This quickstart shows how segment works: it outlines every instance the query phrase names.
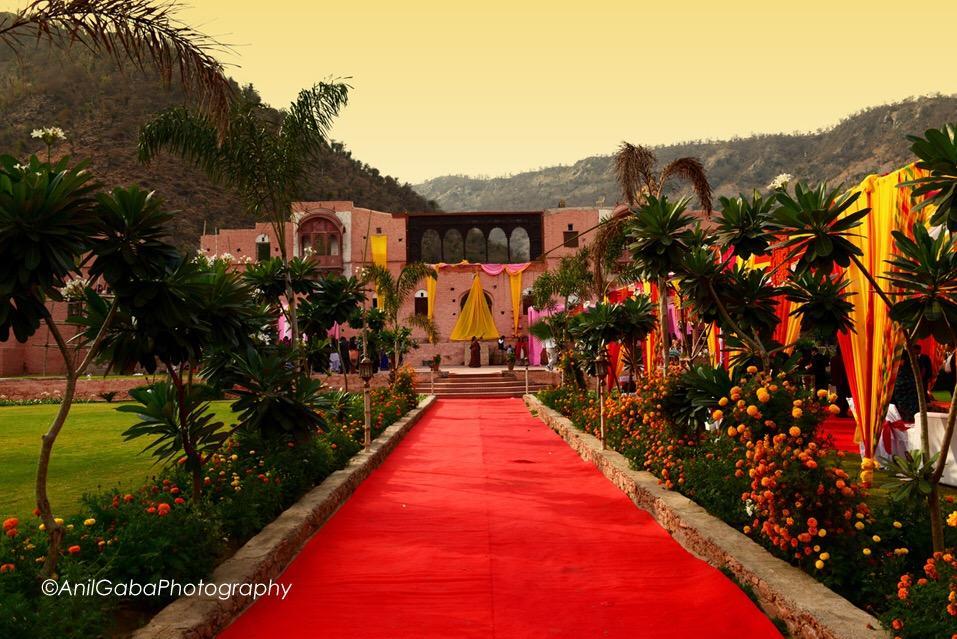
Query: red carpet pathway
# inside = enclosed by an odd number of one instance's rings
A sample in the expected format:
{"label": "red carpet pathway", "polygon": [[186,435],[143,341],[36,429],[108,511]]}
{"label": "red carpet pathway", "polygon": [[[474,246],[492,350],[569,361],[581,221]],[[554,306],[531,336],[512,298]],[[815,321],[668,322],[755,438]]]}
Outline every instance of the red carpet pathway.
{"label": "red carpet pathway", "polygon": [[293,585],[287,600],[261,599],[219,636],[233,639],[320,637],[338,638],[539,638],[718,638],[755,639],[780,636],[765,616],[723,574],[684,551],[646,512],[639,509],[515,399],[439,401],[303,550],[279,580]]}

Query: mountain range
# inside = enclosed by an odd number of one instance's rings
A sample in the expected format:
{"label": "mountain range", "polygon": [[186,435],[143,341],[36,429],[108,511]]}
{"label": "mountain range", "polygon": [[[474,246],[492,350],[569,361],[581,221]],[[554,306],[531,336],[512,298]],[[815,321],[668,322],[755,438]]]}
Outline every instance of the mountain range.
{"label": "mountain range", "polygon": [[[802,134],[766,134],[720,141],[696,141],[653,147],[661,165],[678,157],[694,156],[704,164],[715,193],[729,196],[764,188],[779,174],[788,173],[801,180],[851,185],[872,173],[883,173],[913,161],[905,135],[923,133],[926,129],[957,121],[957,96],[931,96],[870,108],[849,116],[830,128]],[[452,175],[431,179],[414,187],[417,192],[446,210],[537,210],[564,204],[568,206],[615,205],[621,197],[613,172],[613,158],[611,154],[586,158],[568,166],[557,166],[491,179]],[[640,140],[628,140],[639,145]]]}
{"label": "mountain range", "polygon": [[[89,168],[106,188],[136,184],[157,192],[168,208],[179,212],[172,224],[173,239],[184,248],[197,247],[202,230],[251,226],[255,221],[231,191],[210,182],[203,173],[178,157],[164,155],[146,167],[137,160],[136,146],[140,127],[160,111],[185,102],[185,97],[175,83],[171,86],[136,71],[118,69],[113,63],[94,57],[78,46],[63,51],[43,45],[22,52],[19,57],[5,47],[0,50],[0,153],[25,158],[31,154],[45,155],[47,147],[30,136],[34,128],[57,126],[64,130],[68,139],[53,150],[54,158],[69,154],[73,159],[90,161]],[[344,144],[332,142],[322,150],[301,196],[305,200],[350,200],[363,207],[395,212],[432,210],[436,207],[409,186],[354,158]]]}

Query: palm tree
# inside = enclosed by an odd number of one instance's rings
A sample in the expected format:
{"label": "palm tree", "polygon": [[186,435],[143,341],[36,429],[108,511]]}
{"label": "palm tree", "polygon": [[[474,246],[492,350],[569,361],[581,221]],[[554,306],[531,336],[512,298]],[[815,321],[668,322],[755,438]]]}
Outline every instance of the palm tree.
{"label": "palm tree", "polygon": [[214,54],[225,47],[221,44],[175,19],[178,3],[156,0],[34,0],[14,14],[0,15],[0,42],[18,52],[28,43],[43,41],[59,46],[79,45],[95,53],[109,57],[119,65],[130,63],[140,71],[152,70],[169,83],[175,77],[187,93],[195,98],[202,109],[218,124],[224,123],[235,91]]}
{"label": "palm tree", "polygon": [[668,278],[677,265],[675,257],[679,259],[684,236],[689,232],[692,218],[684,213],[687,201],[683,200],[670,204],[664,194],[665,186],[674,178],[689,182],[701,205],[709,215],[712,209],[712,190],[700,161],[691,157],[679,158],[664,166],[660,171],[656,171],[657,157],[646,147],[623,143],[615,157],[617,179],[628,208],[613,219],[608,229],[599,240],[602,244],[612,243],[612,236],[623,233],[630,235],[634,241],[630,247],[633,257],[643,265],[646,272],[657,280],[659,292],[659,325],[663,370],[666,375],[670,348],[670,336],[667,327]]}
{"label": "palm tree", "polygon": [[303,190],[308,170],[315,165],[317,154],[328,142],[328,130],[339,111],[347,102],[350,85],[334,80],[301,90],[295,101],[277,116],[249,90],[245,90],[230,110],[224,130],[220,131],[208,115],[181,106],[165,111],[144,126],[140,133],[139,154],[141,161],[148,163],[163,150],[176,154],[198,166],[215,182],[228,186],[237,192],[248,211],[258,217],[266,217],[277,238],[285,274],[285,291],[294,343],[298,345],[299,331],[296,310],[296,297],[290,272],[286,238],[286,224],[293,202]]}
{"label": "palm tree", "polygon": [[439,339],[436,327],[430,318],[414,314],[408,316],[400,321],[399,315],[402,307],[414,292],[421,281],[427,278],[437,278],[437,271],[429,265],[419,262],[413,262],[403,266],[396,278],[386,267],[375,264],[364,267],[363,277],[366,282],[374,285],[377,290],[379,306],[385,314],[388,327],[394,337],[392,368],[393,372],[397,370],[400,353],[401,329],[404,324],[424,331],[429,341],[434,343]]}

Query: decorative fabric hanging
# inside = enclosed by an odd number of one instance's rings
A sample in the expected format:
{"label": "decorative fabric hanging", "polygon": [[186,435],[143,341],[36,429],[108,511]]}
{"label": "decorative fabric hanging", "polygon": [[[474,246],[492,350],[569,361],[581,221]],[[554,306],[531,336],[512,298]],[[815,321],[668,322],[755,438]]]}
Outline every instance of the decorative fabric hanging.
{"label": "decorative fabric hanging", "polygon": [[497,339],[500,335],[495,326],[478,274],[476,273],[469,293],[464,306],[450,335],[450,341],[469,341],[473,336],[483,340]]}
{"label": "decorative fabric hanging", "polygon": [[430,321],[434,318],[435,299],[437,279],[432,277],[427,277],[426,280],[427,306],[427,316]]}
{"label": "decorative fabric hanging", "polygon": [[387,255],[388,237],[385,235],[373,235],[370,239],[370,246],[372,261],[374,264],[385,267],[388,261]]}
{"label": "decorative fabric hanging", "polygon": [[[864,274],[852,263],[846,272],[854,306],[851,316],[857,332],[840,334],[838,339],[850,383],[857,426],[854,439],[860,443],[863,459],[873,458],[877,434],[883,427],[903,346],[903,335],[890,318],[889,310],[873,289]],[[857,188],[862,194],[846,212],[845,216],[870,206],[871,213],[864,218],[862,226],[848,239],[862,250],[861,262],[880,283],[888,272],[887,260],[897,253],[892,236],[892,230],[908,231],[916,216],[911,207],[911,188],[899,188],[900,183],[926,174],[910,165],[885,176],[868,176]]]}

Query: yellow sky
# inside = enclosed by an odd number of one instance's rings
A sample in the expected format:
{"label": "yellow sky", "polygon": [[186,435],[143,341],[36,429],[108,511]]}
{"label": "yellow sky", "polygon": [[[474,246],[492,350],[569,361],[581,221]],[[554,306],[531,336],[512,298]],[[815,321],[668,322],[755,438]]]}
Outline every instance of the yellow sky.
{"label": "yellow sky", "polygon": [[[861,108],[920,94],[957,92],[952,26],[957,23],[957,3],[953,0],[893,1],[824,0],[723,2],[715,0],[655,1],[458,1],[190,0],[180,15],[191,24],[234,45],[231,74],[242,82],[254,82],[268,102],[278,106],[289,102],[299,88],[331,75],[352,77],[353,97],[332,133],[361,159],[403,180],[415,181],[450,173],[500,175],[611,152],[622,139],[648,144],[766,132],[805,130],[826,126]],[[21,4],[0,0],[0,7]]]}

